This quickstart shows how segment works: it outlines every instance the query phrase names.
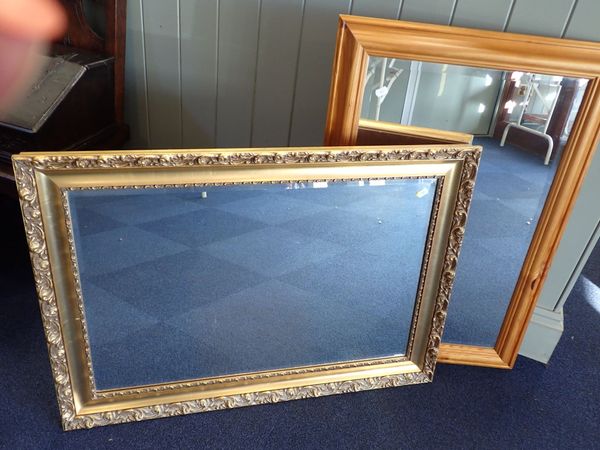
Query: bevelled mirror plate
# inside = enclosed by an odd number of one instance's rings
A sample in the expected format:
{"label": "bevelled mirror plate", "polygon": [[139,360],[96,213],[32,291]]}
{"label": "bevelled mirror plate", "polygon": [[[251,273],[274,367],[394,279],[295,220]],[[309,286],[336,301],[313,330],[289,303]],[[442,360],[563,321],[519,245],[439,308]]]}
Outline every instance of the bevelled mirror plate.
{"label": "bevelled mirror plate", "polygon": [[480,155],[480,147],[449,145],[229,151],[164,151],[20,154],[13,161],[63,425],[68,430],[218,409],[426,382],[432,378]]}
{"label": "bevelled mirror plate", "polygon": [[[474,136],[473,143],[483,147],[479,178],[470,213],[470,226],[463,245],[464,256],[457,269],[454,292],[456,300],[446,326],[444,343],[465,344],[489,347],[494,346],[552,182],[575,121],[587,84],[586,79],[418,61],[373,56],[369,58],[364,82],[361,120],[368,119],[371,126],[395,124],[469,134]],[[368,138],[361,139],[362,128],[359,121],[358,143],[368,144]]]}

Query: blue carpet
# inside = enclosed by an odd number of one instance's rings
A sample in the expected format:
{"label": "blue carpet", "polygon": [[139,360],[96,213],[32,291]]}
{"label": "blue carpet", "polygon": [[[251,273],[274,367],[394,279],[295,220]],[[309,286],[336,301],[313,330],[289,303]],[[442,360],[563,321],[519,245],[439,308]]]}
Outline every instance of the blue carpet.
{"label": "blue carpet", "polygon": [[330,183],[327,188],[285,184],[206,187],[195,189],[147,189],[132,191],[75,191],[69,195],[96,386],[103,389],[289,367],[405,354],[435,187],[435,179],[389,181],[384,184]]}
{"label": "blue carpet", "polygon": [[522,357],[513,371],[439,365],[433,384],[367,392],[253,407],[66,433],[61,430],[42,328],[17,207],[13,201],[0,200],[4,228],[0,267],[0,449],[82,449],[103,448],[126,449],[161,448],[255,448],[259,449],[302,448],[422,448],[465,449],[469,448],[584,449],[600,448],[598,437],[600,391],[596,386],[600,365],[597,350],[600,346],[600,246],[592,256],[566,304],[564,335],[549,365],[545,366]]}
{"label": "blue carpet", "polygon": [[494,346],[496,339],[510,300],[558,163],[558,156],[547,167],[543,163],[543,158],[508,145],[500,147],[497,140],[489,138],[476,138],[474,143],[484,147],[466,230],[444,334],[444,342],[489,346]]}

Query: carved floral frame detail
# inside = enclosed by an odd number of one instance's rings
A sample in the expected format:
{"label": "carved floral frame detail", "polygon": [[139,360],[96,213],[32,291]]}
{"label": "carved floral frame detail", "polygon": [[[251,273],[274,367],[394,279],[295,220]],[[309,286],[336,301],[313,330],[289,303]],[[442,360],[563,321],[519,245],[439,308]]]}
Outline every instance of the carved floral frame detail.
{"label": "carved floral frame detail", "polygon": [[[463,146],[399,146],[322,149],[279,149],[232,151],[152,151],[118,152],[27,153],[12,157],[25,228],[63,428],[70,430],[199,412],[427,382],[432,381],[456,267],[477,171],[481,147]],[[116,187],[104,185],[103,174],[129,170],[144,173],[155,170],[258,167],[267,172],[277,171],[281,167],[351,167],[382,163],[386,164],[413,163],[417,161],[427,163],[446,162],[454,164],[454,188],[445,194],[450,202],[445,207],[449,217],[441,217],[447,222],[440,238],[439,272],[432,298],[431,314],[427,317],[423,359],[412,371],[399,371],[394,365],[406,363],[410,356],[368,360],[287,369],[270,373],[261,372],[107,391],[96,392],[91,365],[82,303],[68,310],[59,298],[66,291],[81,302],[66,192],[70,189],[99,189]],[[47,195],[49,174],[67,174],[72,172],[82,175],[77,181],[86,185],[59,188],[56,199]],[[285,382],[285,377],[337,370],[347,371],[334,381],[311,384],[301,380],[297,384]],[[61,214],[58,225],[67,249],[61,253],[51,235],[58,233],[48,221],[47,211]],[[163,181],[156,183],[140,183],[130,187],[170,187],[191,185],[196,183],[167,183]],[[231,387],[233,394],[225,390],[214,396],[197,390],[219,384]],[[70,331],[66,315],[77,315],[84,330]],[[66,344],[65,334],[81,333],[82,337],[78,345]],[[121,396],[129,397],[128,407],[112,407],[110,403]],[[431,223],[436,223],[441,187],[437,191]],[[432,224],[426,246],[426,256],[430,255],[434,231]],[[240,385],[254,381],[262,384],[254,390],[241,389]],[[413,339],[420,308],[417,304],[411,334]],[[66,282],[59,277],[69,267],[72,280]],[[280,179],[250,181],[275,184]],[[74,355],[78,353],[84,355],[79,366]],[[424,289],[420,281],[419,300]],[[95,177],[94,183],[81,182]]]}

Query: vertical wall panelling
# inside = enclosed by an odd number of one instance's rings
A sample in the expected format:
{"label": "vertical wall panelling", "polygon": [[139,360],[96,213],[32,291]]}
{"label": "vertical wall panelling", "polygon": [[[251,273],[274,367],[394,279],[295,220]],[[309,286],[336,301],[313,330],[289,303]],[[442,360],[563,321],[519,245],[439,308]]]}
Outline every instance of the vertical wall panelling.
{"label": "vertical wall panelling", "polygon": [[147,96],[146,71],[144,40],[144,23],[142,15],[143,0],[131,0],[128,2],[127,21],[126,57],[125,88],[125,118],[130,127],[130,137],[129,146],[135,148],[145,148],[149,146]]}
{"label": "vertical wall panelling", "polygon": [[[257,47],[261,6],[261,0],[220,0],[219,13],[218,70],[217,91],[217,127],[216,146],[221,147],[250,147],[254,90],[256,74]],[[285,34],[285,29],[280,31]]]}
{"label": "vertical wall panelling", "polygon": [[578,3],[578,0],[572,0],[572,1],[571,5],[567,14],[567,17],[564,24],[559,37],[563,38],[564,37],[571,20],[573,16],[574,11]]}
{"label": "vertical wall panelling", "polygon": [[402,7],[400,18],[403,20],[412,21],[434,23],[446,25],[450,23],[452,14],[454,10],[456,0],[404,0]]}
{"label": "vertical wall panelling", "polygon": [[296,79],[295,96],[289,141],[289,145],[320,145],[323,141],[331,74],[339,13],[348,13],[351,6],[350,0],[306,0],[299,59],[298,71]]}
{"label": "vertical wall panelling", "polygon": [[304,0],[263,0],[261,13],[253,113],[251,146],[287,146],[290,120],[292,109],[293,96],[298,57],[298,49],[300,38],[304,5]]}
{"label": "vertical wall panelling", "polygon": [[564,37],[574,39],[589,40],[600,41],[600,28],[599,24],[600,18],[600,2],[597,0],[578,0],[573,11],[572,16],[565,31]]}
{"label": "vertical wall panelling", "polygon": [[569,17],[572,5],[575,0],[566,0],[549,2],[548,0],[516,0],[506,31],[518,33],[533,34],[556,37],[560,37],[564,26]]}
{"label": "vertical wall panelling", "polygon": [[148,87],[148,102],[150,137],[150,147],[155,148],[181,147],[181,103],[179,45],[179,0],[143,0],[144,35],[146,55],[146,72]]}
{"label": "vertical wall panelling", "polygon": [[393,19],[397,18],[401,6],[402,0],[354,0],[350,13],[355,15],[384,18]]}
{"label": "vertical wall panelling", "polygon": [[586,247],[582,250],[577,264],[567,284],[563,290],[561,297],[555,306],[555,309],[562,309],[570,293],[586,265],[587,261],[600,241],[600,216],[599,220]]}
{"label": "vertical wall panelling", "polygon": [[455,12],[452,21],[452,25],[502,31],[514,0],[458,0]]}
{"label": "vertical wall panelling", "polygon": [[512,16],[512,12],[513,13],[516,0],[511,0],[510,7],[509,5],[509,10],[506,17],[504,24],[502,28],[502,31],[507,31],[508,25]]}
{"label": "vertical wall panelling", "polygon": [[600,152],[597,150],[575,205],[564,235],[559,246],[553,263],[550,269],[548,277],[538,301],[538,307],[543,307],[549,310],[554,310],[557,306],[562,308],[566,295],[560,296],[565,286],[569,285],[572,272],[576,269],[579,261],[595,231],[596,226],[600,221],[600,211],[598,207],[590,207],[590,205],[597,205],[598,193],[600,189]]}
{"label": "vertical wall panelling", "polygon": [[217,72],[218,0],[180,0],[181,58],[181,89],[182,93],[181,104],[182,147],[195,147],[215,147]]}
{"label": "vertical wall panelling", "polygon": [[[557,307],[561,307],[573,284],[570,280],[571,273],[575,270],[581,255],[585,250],[590,237],[594,232],[595,225],[600,219],[600,210],[589,206],[597,203],[597,194],[600,190],[600,148],[597,148],[595,155],[574,208],[563,238],[559,247],[537,305],[551,310]],[[565,33],[566,38],[600,41],[600,28],[597,24],[600,13],[600,2],[596,0],[578,0]],[[565,286],[567,286],[566,293],[559,298],[558,296]]]}

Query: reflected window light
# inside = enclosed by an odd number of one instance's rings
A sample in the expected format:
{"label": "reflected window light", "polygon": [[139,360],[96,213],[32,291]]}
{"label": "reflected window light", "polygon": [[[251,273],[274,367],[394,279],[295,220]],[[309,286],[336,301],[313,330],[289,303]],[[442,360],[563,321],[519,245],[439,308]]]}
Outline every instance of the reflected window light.
{"label": "reflected window light", "polygon": [[493,82],[493,78],[488,74],[486,74],[485,77],[485,86],[490,86],[492,83]]}
{"label": "reflected window light", "polygon": [[584,297],[588,304],[600,314],[600,288],[586,277],[582,275],[581,279],[583,284]]}
{"label": "reflected window light", "polygon": [[581,87],[587,84],[587,80],[585,79],[578,79],[578,86]]}
{"label": "reflected window light", "polygon": [[369,180],[369,185],[372,186],[382,186],[386,184],[386,180]]}
{"label": "reflected window light", "polygon": [[380,99],[385,99],[389,91],[389,89],[386,85],[375,90],[375,95]]}
{"label": "reflected window light", "polygon": [[416,192],[416,197],[419,198],[425,197],[429,192],[429,190],[428,188],[424,188]]}
{"label": "reflected window light", "polygon": [[512,100],[510,100],[505,103],[505,110],[506,108],[508,112],[510,115],[513,111],[517,103]]}
{"label": "reflected window light", "polygon": [[553,76],[552,79],[553,82],[561,82],[563,79],[563,77],[561,76]]}
{"label": "reflected window light", "polygon": [[358,186],[364,186],[364,182],[363,180],[359,180],[358,182]]}
{"label": "reflected window light", "polygon": [[556,92],[549,92],[545,97],[546,100],[549,101],[553,101],[556,97]]}
{"label": "reflected window light", "polygon": [[316,189],[322,188],[326,188],[328,187],[328,183],[326,181],[316,182],[316,181],[312,183],[312,187]]}
{"label": "reflected window light", "polygon": [[521,83],[521,79],[524,74],[523,72],[514,71],[511,76],[511,80],[515,81],[515,87],[520,87]]}
{"label": "reflected window light", "polygon": [[481,103],[480,103],[478,107],[478,113],[482,113],[484,112],[486,108],[485,104]]}

